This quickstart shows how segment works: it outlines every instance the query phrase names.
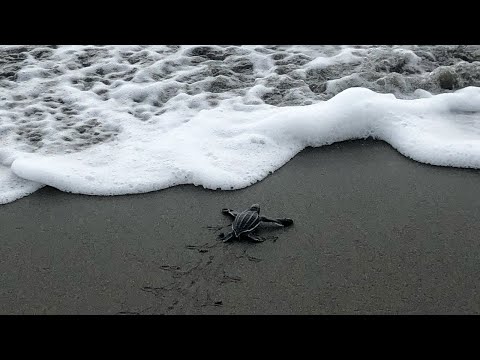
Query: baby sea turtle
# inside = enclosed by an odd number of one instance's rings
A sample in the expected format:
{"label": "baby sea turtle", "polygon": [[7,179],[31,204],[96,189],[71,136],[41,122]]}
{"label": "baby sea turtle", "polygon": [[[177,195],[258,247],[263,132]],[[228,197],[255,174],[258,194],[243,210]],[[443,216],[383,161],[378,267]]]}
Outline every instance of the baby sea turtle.
{"label": "baby sea turtle", "polygon": [[250,239],[259,242],[265,241],[262,239],[255,236],[251,233],[262,222],[272,222],[284,226],[288,226],[293,224],[293,220],[288,218],[283,218],[271,219],[264,216],[260,216],[260,207],[258,204],[254,204],[249,208],[239,213],[230,209],[222,209],[222,213],[229,215],[234,218],[232,225],[232,231],[223,237],[223,243],[234,239],[238,239],[241,235],[245,235]]}

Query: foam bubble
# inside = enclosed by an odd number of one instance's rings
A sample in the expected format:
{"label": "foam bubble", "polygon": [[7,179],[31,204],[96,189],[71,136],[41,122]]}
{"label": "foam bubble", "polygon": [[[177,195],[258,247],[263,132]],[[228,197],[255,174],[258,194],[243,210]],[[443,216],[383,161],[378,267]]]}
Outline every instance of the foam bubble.
{"label": "foam bubble", "polygon": [[361,50],[350,48],[343,49],[337,54],[333,56],[321,56],[316,58],[307,64],[307,69],[320,69],[325,68],[329,66],[341,64],[356,63],[361,63],[362,57],[358,55],[366,50]]}

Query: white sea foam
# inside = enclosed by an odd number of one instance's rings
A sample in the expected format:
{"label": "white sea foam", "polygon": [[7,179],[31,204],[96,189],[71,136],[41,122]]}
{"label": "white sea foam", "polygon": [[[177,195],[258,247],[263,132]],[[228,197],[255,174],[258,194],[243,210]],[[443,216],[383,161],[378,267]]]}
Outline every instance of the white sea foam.
{"label": "white sea foam", "polygon": [[[479,62],[459,60],[448,66],[442,63],[428,71],[435,49],[372,47],[254,47],[146,47],[124,46],[102,48],[69,46],[55,49],[43,48],[28,49],[19,69],[15,47],[5,47],[7,63],[3,68],[7,77],[0,88],[0,203],[7,203],[33,192],[45,184],[68,192],[96,195],[117,195],[153,191],[180,184],[193,184],[212,189],[240,189],[261,180],[280,167],[307,146],[317,147],[345,140],[371,137],[386,141],[401,153],[415,160],[433,165],[480,168],[480,87],[471,86],[455,89],[460,84],[475,84],[477,74],[461,72],[478,68]],[[315,85],[324,83],[324,89],[319,91]]]}
{"label": "white sea foam", "polygon": [[320,69],[325,68],[329,66],[340,64],[355,63],[360,63],[363,59],[362,57],[355,54],[355,53],[359,54],[367,51],[363,49],[362,50],[350,48],[343,48],[337,55],[331,56],[321,56],[317,57],[306,65],[308,69]]}
{"label": "white sea foam", "polygon": [[28,195],[43,187],[44,185],[39,183],[27,180],[20,178],[13,173],[10,168],[0,165],[0,204],[3,204],[11,202]]}
{"label": "white sea foam", "polygon": [[213,189],[238,189],[255,183],[280,167],[306,146],[320,146],[348,139],[372,137],[386,141],[403,154],[421,162],[437,165],[480,168],[480,88],[469,87],[452,94],[443,94],[415,100],[402,100],[388,94],[378,94],[366,89],[358,88],[348,89],[326,102],[303,107],[282,107],[264,106],[253,111],[245,111],[237,106],[241,101],[232,101],[214,109],[201,111],[188,122],[167,132],[154,126],[135,127],[123,132],[116,142],[102,144],[78,153],[58,155],[39,155],[33,154],[18,156],[11,165],[13,172],[22,178],[53,186],[64,191],[97,195],[110,195],[152,191],[179,184],[191,183]]}

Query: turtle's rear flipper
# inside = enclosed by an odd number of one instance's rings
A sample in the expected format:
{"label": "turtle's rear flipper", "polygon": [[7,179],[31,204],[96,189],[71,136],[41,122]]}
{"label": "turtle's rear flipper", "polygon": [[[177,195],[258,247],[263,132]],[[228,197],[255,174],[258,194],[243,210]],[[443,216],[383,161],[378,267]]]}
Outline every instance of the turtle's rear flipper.
{"label": "turtle's rear flipper", "polygon": [[228,233],[227,235],[221,234],[220,238],[221,238],[223,242],[227,242],[232,240],[235,237],[233,232]]}
{"label": "turtle's rear flipper", "polygon": [[248,237],[249,239],[256,242],[262,242],[266,240],[264,239],[263,239],[254,235],[250,233],[249,232]]}

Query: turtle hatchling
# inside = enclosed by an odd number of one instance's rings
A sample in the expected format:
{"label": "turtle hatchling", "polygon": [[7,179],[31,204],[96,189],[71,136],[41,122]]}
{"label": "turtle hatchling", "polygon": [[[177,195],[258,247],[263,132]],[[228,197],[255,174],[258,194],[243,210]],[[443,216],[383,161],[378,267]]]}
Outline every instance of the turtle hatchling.
{"label": "turtle hatchling", "polygon": [[272,222],[282,226],[288,226],[293,224],[293,220],[288,218],[282,218],[272,219],[264,216],[260,216],[260,208],[259,204],[253,204],[251,207],[241,212],[237,212],[230,209],[222,209],[222,213],[230,216],[234,218],[232,225],[232,231],[223,237],[223,243],[234,239],[238,239],[245,236],[254,241],[261,242],[264,240],[252,234],[252,231],[258,227],[261,222]]}

